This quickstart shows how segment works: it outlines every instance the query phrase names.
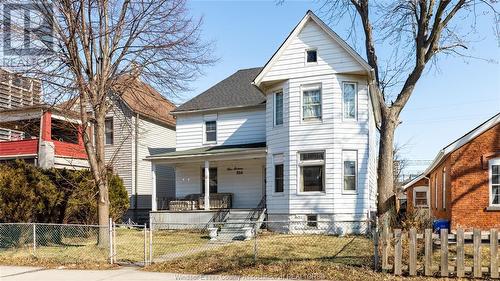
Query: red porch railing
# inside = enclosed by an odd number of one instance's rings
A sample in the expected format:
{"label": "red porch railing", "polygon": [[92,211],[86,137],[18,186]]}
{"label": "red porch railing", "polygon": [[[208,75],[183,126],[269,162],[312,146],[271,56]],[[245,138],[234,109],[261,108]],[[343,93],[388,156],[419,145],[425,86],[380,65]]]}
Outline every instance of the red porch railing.
{"label": "red porch railing", "polygon": [[87,155],[85,149],[82,144],[77,144],[59,141],[53,140],[53,141],[55,148],[55,155],[57,156],[70,157],[72,158],[87,159]]}
{"label": "red porch railing", "polygon": [[9,156],[15,156],[32,155],[36,155],[38,152],[38,139],[24,139],[26,140],[8,141],[4,141],[0,142],[0,157]]}

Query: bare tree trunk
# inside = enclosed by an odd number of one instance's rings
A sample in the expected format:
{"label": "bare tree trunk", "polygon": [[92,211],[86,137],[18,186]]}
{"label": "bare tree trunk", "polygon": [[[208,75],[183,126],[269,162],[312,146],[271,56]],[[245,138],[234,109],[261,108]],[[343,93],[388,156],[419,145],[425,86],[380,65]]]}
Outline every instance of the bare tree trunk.
{"label": "bare tree trunk", "polygon": [[95,121],[95,139],[96,137],[95,145],[96,164],[93,168],[91,164],[91,167],[95,172],[95,177],[99,192],[98,197],[98,222],[100,227],[99,234],[99,247],[107,247],[109,243],[108,231],[110,206],[109,197],[106,164],[104,147],[105,139],[105,121],[106,109],[99,108],[94,110]]}
{"label": "bare tree trunk", "polygon": [[385,109],[382,113],[383,115],[380,133],[379,156],[378,161],[378,193],[377,208],[379,217],[384,224],[389,223],[395,206],[395,201],[393,185],[394,181],[393,175],[394,171],[393,166],[393,160],[394,138],[395,130],[397,126],[397,118],[392,113],[390,109]]}

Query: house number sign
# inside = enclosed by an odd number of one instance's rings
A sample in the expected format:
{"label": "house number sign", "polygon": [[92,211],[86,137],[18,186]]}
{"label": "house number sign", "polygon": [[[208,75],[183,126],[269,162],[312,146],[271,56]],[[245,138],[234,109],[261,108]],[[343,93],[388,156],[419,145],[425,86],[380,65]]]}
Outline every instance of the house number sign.
{"label": "house number sign", "polygon": [[235,171],[237,175],[242,175],[243,173],[243,168],[235,167],[231,168],[227,168],[227,171]]}

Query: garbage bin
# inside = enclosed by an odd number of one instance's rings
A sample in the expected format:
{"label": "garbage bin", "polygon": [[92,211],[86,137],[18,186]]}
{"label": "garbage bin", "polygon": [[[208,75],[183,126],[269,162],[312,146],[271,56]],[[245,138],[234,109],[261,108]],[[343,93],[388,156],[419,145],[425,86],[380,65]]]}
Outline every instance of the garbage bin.
{"label": "garbage bin", "polygon": [[445,219],[438,219],[433,221],[433,229],[434,233],[440,233],[440,230],[443,229],[450,229],[450,221]]}

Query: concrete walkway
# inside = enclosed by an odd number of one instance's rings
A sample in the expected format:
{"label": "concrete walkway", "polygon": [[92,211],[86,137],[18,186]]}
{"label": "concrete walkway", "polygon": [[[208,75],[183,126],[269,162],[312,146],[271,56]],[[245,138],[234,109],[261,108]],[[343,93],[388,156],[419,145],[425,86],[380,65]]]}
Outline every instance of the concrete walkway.
{"label": "concrete walkway", "polygon": [[191,275],[168,273],[144,272],[135,267],[124,267],[112,270],[76,270],[54,269],[47,269],[36,267],[0,266],[0,280],[5,281],[78,281],[136,281],[149,280],[153,281],[180,280],[273,280],[268,278],[250,277],[227,276],[209,275]]}

